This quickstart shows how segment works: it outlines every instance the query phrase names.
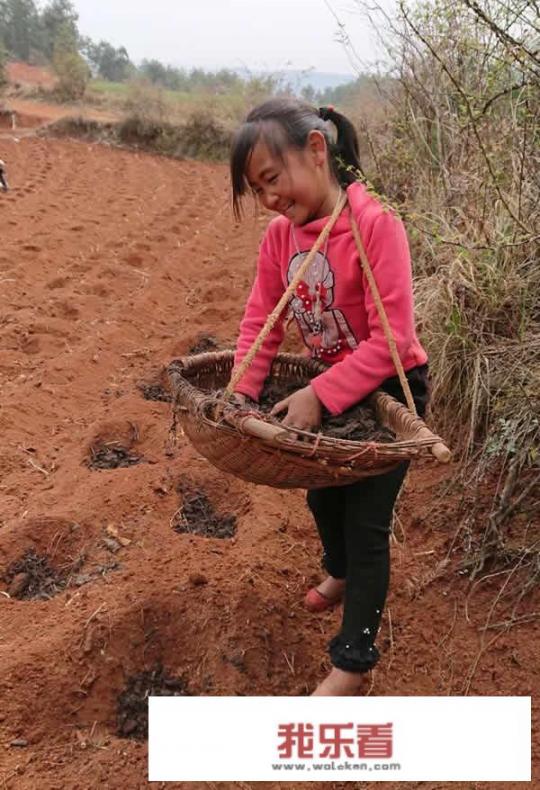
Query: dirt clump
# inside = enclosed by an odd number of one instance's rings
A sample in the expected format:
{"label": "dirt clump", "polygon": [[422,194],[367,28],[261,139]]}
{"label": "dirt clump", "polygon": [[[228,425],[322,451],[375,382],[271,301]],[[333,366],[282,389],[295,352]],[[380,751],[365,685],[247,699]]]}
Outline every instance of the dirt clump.
{"label": "dirt clump", "polygon": [[87,462],[89,468],[95,470],[100,470],[121,468],[125,468],[142,462],[142,458],[121,446],[112,443],[91,448],[91,456]]}
{"label": "dirt clump", "polygon": [[147,383],[149,382],[142,382],[137,385],[145,400],[167,402],[172,402],[172,394],[159,382]]}
{"label": "dirt clump", "polygon": [[65,589],[68,581],[68,572],[54,569],[49,563],[49,557],[39,554],[32,549],[28,549],[23,556],[9,565],[4,574],[4,579],[8,586],[8,593],[10,597],[25,600],[31,599],[48,600]]}
{"label": "dirt clump", "polygon": [[117,705],[117,734],[121,737],[139,740],[146,740],[148,736],[148,700],[150,696],[190,696],[184,679],[169,677],[162,666],[158,665],[153,670],[147,670],[128,678],[125,688],[119,695]]}
{"label": "dirt clump", "polygon": [[173,519],[173,530],[178,533],[187,533],[209,537],[224,539],[233,537],[236,531],[236,517],[231,514],[218,514],[205,492],[192,489],[181,483],[177,488],[183,499],[182,506]]}
{"label": "dirt clump", "polygon": [[195,355],[219,349],[220,343],[215,337],[207,333],[201,333],[198,337],[196,342],[188,349],[188,355]]}

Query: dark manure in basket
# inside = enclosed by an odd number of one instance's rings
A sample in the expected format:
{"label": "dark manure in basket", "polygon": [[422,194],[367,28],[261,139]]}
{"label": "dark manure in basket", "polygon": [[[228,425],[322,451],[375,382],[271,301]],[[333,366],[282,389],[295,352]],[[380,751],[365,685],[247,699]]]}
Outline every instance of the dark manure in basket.
{"label": "dark manure in basket", "polygon": [[158,665],[153,669],[142,672],[127,679],[125,687],[118,697],[117,704],[117,734],[122,737],[138,740],[146,740],[148,736],[148,700],[150,696],[190,696],[187,686],[184,679],[169,677],[162,666]]}
{"label": "dark manure in basket", "polygon": [[178,489],[183,497],[182,507],[175,515],[172,522],[174,531],[178,533],[187,533],[222,539],[234,537],[236,529],[236,516],[229,514],[220,514],[215,511],[214,507],[204,492],[192,490],[181,484]]}
{"label": "dark manure in basket", "polygon": [[[360,403],[355,405],[339,415],[333,416],[327,409],[323,408],[321,431],[325,436],[353,441],[395,442],[394,436],[391,431],[383,427],[377,422],[374,411],[369,405]],[[274,380],[266,382],[258,404],[254,404],[261,412],[266,413],[270,412],[274,405],[296,392],[302,385],[295,383],[280,382]]]}
{"label": "dark manure in basket", "polygon": [[7,590],[10,597],[22,600],[36,599],[41,600],[48,600],[65,589],[67,585],[70,571],[74,569],[71,565],[69,569],[60,570],[53,568],[49,563],[49,558],[45,555],[41,555],[29,548],[20,558],[9,565],[4,574],[4,580],[8,586]]}
{"label": "dark manure in basket", "polygon": [[377,421],[373,410],[368,406],[357,405],[337,416],[333,416],[327,412],[323,417],[322,432],[326,435],[334,438],[345,439],[349,441],[370,441],[382,443],[395,441],[393,433],[380,425]]}
{"label": "dark manure in basket", "polygon": [[122,468],[128,467],[142,462],[141,457],[123,447],[115,442],[106,444],[98,445],[91,448],[91,455],[87,462],[89,468],[95,470],[100,470]]}

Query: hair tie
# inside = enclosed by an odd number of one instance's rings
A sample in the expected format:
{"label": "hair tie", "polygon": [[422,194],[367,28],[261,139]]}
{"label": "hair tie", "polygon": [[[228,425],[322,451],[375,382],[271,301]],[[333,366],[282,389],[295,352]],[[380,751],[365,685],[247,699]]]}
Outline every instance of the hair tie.
{"label": "hair tie", "polygon": [[330,116],[334,113],[334,109],[333,105],[327,105],[329,106],[320,107],[318,111],[318,116],[324,121],[331,120]]}

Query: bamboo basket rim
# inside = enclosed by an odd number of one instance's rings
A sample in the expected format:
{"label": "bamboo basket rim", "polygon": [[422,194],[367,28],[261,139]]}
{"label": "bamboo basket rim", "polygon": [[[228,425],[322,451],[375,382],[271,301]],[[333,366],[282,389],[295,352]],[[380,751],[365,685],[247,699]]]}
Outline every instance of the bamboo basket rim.
{"label": "bamboo basket rim", "polygon": [[[172,361],[167,369],[175,387],[173,410],[188,412],[206,426],[231,434],[242,434],[247,440],[254,438],[271,447],[280,446],[283,450],[308,457],[315,457],[327,454],[339,457],[344,463],[359,457],[365,452],[375,452],[379,457],[401,455],[406,459],[423,449],[429,449],[443,441],[441,437],[431,432],[429,437],[401,439],[385,442],[369,440],[353,440],[327,436],[321,432],[304,431],[271,421],[263,413],[250,409],[242,409],[229,403],[221,397],[208,394],[193,384],[184,374],[201,367],[230,362],[231,370],[234,360],[234,350],[223,350],[181,357]],[[306,378],[328,369],[326,365],[308,358],[282,352],[276,355],[272,365],[303,367]],[[367,406],[375,410],[380,420],[380,405],[393,403],[397,404],[410,414],[406,406],[388,393],[377,390],[365,400]],[[273,425],[279,430],[271,440],[252,433],[246,425],[249,418],[266,425]],[[189,401],[189,406],[179,404],[179,394]],[[211,414],[220,407],[221,415],[218,420]],[[310,454],[310,445],[314,445]],[[416,416],[415,420],[423,421]]]}

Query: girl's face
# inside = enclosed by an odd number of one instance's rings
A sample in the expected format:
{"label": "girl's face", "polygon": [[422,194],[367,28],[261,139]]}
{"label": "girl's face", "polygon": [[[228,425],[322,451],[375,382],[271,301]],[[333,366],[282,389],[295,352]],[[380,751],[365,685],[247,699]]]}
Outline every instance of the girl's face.
{"label": "girl's face", "polygon": [[289,148],[284,152],[283,161],[272,153],[266,144],[261,140],[254,147],[249,161],[246,175],[248,182],[262,205],[267,209],[285,215],[294,225],[302,225],[314,219],[326,216],[332,212],[339,192],[339,187],[331,176],[328,163],[326,142],[322,133],[313,130],[310,134],[306,147],[301,150]]}

